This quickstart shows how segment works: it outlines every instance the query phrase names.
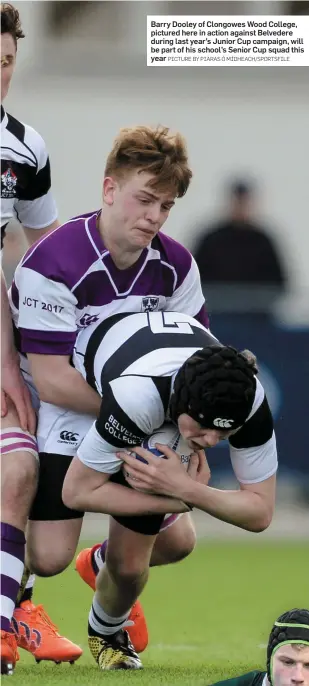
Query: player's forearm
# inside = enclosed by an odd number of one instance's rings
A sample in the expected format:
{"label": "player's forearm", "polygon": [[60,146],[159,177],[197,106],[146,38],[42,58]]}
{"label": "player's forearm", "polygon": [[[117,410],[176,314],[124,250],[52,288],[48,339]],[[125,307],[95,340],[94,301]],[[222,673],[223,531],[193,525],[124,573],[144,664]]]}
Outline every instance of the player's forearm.
{"label": "player's forearm", "polygon": [[177,496],[188,502],[193,506],[221,520],[249,531],[256,532],[260,532],[264,530],[269,526],[272,516],[272,509],[268,508],[265,502],[260,495],[247,491],[238,490],[232,491],[215,489],[192,480]]}
{"label": "player's forearm", "polygon": [[16,357],[16,352],[13,337],[12,322],[5,278],[1,269],[1,363],[2,367],[7,365],[9,363]]}
{"label": "player's forearm", "polygon": [[137,516],[172,513],[179,513],[189,511],[189,509],[182,501],[172,498],[145,494],[109,481],[93,491],[85,491],[81,487],[78,493],[63,492],[63,498],[65,503],[68,498],[69,507],[74,509],[91,512],[122,516]]}
{"label": "player's forearm", "polygon": [[48,371],[44,377],[33,372],[34,380],[38,389],[39,395],[42,401],[75,411],[79,413],[86,414],[97,417],[99,413],[101,403],[101,399],[98,393],[91,388],[79,372],[68,364],[67,368],[59,373],[48,374]]}

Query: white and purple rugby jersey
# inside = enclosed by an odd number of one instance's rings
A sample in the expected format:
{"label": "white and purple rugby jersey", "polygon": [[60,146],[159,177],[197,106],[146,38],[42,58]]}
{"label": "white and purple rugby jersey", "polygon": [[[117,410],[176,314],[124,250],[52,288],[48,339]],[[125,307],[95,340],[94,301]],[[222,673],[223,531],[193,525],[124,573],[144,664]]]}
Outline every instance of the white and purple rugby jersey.
{"label": "white and purple rugby jersey", "polygon": [[122,312],[139,312],[163,310],[176,311],[193,316],[207,328],[208,322],[198,269],[191,253],[175,240],[161,233],[154,238],[150,246],[144,249],[135,264],[128,269],[120,270],[116,267],[97,229],[98,211],[72,219],[64,224],[30,248],[16,269],[10,295],[11,306],[14,322],[19,331],[21,352],[60,355],[68,355],[72,353],[78,331],[97,321]]}

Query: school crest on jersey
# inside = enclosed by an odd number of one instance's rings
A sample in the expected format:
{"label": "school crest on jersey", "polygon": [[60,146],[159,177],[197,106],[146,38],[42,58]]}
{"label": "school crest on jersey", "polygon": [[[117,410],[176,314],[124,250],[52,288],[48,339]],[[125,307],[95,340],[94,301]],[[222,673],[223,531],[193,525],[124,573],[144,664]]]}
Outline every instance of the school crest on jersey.
{"label": "school crest on jersey", "polygon": [[1,174],[1,198],[14,198],[16,195],[17,176],[9,166],[6,171]]}
{"label": "school crest on jersey", "polygon": [[157,311],[159,308],[159,296],[148,296],[142,298],[142,306],[141,311],[144,312],[148,312]]}

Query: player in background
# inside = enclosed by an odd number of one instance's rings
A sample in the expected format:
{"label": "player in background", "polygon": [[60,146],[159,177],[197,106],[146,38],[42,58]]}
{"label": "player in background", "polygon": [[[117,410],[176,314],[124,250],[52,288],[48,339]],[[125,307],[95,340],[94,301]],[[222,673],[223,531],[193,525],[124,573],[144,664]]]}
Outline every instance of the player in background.
{"label": "player in background", "polygon": [[[178,310],[191,315],[204,324],[208,323],[198,270],[192,256],[183,246],[160,232],[176,199],[183,197],[188,188],[192,174],[189,167],[185,141],[181,135],[161,126],[154,128],[142,126],[121,130],[107,159],[103,184],[103,202],[100,210],[75,218],[54,231],[28,252],[16,271],[11,291],[11,302],[14,319],[21,340],[22,364],[25,375],[29,374],[29,361],[34,381],[42,401],[61,407],[63,422],[59,436],[60,443],[74,454],[82,438],[82,426],[72,430],[69,411],[89,415],[90,424],[99,414],[101,398],[69,363],[78,331],[115,313],[166,310]],[[80,522],[62,522],[56,507],[46,536],[46,500],[37,498],[31,511],[28,538],[31,548],[32,571],[45,575],[53,573],[52,560],[42,568],[42,548],[47,547],[45,559],[50,561],[49,548],[57,547],[65,529],[69,546],[62,560],[63,568],[67,566],[76,537],[74,532],[71,545],[72,526],[80,527]],[[158,537],[152,556],[151,565],[173,562],[189,555],[195,544],[195,532],[190,516],[186,514],[163,531]],[[147,645],[147,628],[139,604],[129,619],[135,622],[129,631],[136,649],[140,651]],[[41,455],[40,483],[51,484],[54,477],[54,460]],[[60,567],[55,555],[55,567]]]}
{"label": "player in background", "polygon": [[212,686],[309,686],[309,611],[305,609],[293,609],[282,614],[275,622],[269,637],[267,651],[267,664],[266,671],[255,671],[230,679],[218,682]]}
{"label": "player in background", "polygon": [[[20,629],[14,637],[11,627],[11,620],[24,567],[25,531],[29,509],[37,487],[38,465],[38,456],[35,436],[36,418],[31,396],[20,372],[19,358],[14,345],[11,316],[4,276],[1,269],[1,420],[2,485],[1,506],[1,661],[3,671],[13,670],[17,657],[17,644],[30,652],[38,659],[75,659],[81,655],[82,649],[60,636],[41,605],[36,607],[31,600],[34,577],[30,578],[15,612],[14,629]],[[28,242],[32,243],[46,233],[59,225],[57,211],[51,190],[50,164],[44,141],[35,130],[19,121],[6,112],[1,104],[1,249],[7,224],[14,216],[21,222]],[[1,103],[7,95],[16,64],[17,42],[24,37],[18,12],[11,4],[5,3],[1,5]],[[27,626],[31,636],[41,637],[36,640],[26,640],[26,633],[22,626]]]}
{"label": "player in background", "polygon": [[[166,512],[186,512],[183,501],[150,495],[128,488],[122,473],[123,450],[163,443],[183,454],[187,466],[191,450],[200,449],[200,462],[191,469],[189,480],[196,478],[204,483],[199,503],[193,503],[212,515],[239,527],[253,531],[261,531],[269,525],[273,514],[277,457],[272,419],[264,391],[256,376],[254,362],[231,348],[222,346],[202,324],[190,316],[172,312],[119,314],[93,324],[78,334],[72,362],[93,389],[97,389],[102,399],[98,420],[93,423],[89,417],[69,412],[43,402],[40,409],[38,435],[41,463],[51,478],[40,480],[37,497],[38,507],[45,503],[45,532],[49,529],[50,519],[58,519],[58,539],[51,549],[37,548],[36,564],[47,574],[52,563],[54,573],[59,572],[70,562],[77,544],[84,510],[112,514],[106,562],[97,579],[97,591],[89,620],[89,646],[101,669],[139,668],[141,663],[123,629],[127,626],[131,608],[147,581],[152,552]],[[206,484],[209,477],[203,449],[214,445],[221,439],[229,439],[231,460],[240,490],[226,491],[209,488]],[[187,442],[189,447],[181,448],[179,433]],[[159,446],[162,452],[177,457],[166,448]],[[67,540],[71,541],[69,558],[67,550]],[[44,521],[40,532],[44,534]]]}

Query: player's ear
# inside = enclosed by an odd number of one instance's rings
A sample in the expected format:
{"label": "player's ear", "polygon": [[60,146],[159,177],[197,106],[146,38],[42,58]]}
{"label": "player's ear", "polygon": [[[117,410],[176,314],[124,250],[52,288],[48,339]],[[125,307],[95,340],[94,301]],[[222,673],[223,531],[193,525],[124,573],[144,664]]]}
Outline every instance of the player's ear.
{"label": "player's ear", "polygon": [[105,177],[103,181],[103,202],[108,205],[113,205],[115,196],[115,192],[117,187],[117,183],[113,177]]}

